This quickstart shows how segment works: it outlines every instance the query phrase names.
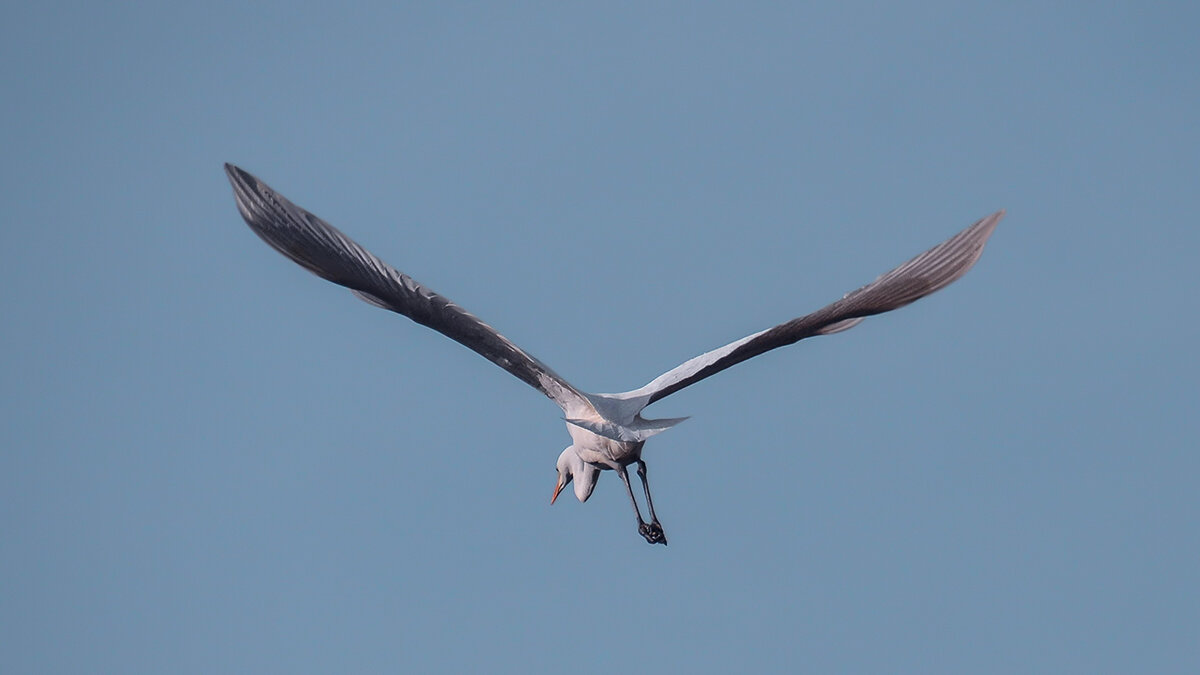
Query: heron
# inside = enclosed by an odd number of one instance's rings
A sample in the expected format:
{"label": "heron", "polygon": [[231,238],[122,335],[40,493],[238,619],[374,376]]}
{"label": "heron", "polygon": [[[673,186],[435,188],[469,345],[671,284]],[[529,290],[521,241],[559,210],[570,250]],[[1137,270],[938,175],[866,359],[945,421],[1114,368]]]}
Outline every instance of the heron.
{"label": "heron", "polygon": [[[285,198],[255,176],[227,162],[224,169],[232,185],[238,211],[253,232],[274,249],[313,274],[344,287],[366,303],[398,313],[469,348],[545,395],[561,408],[572,443],[560,453],[556,465],[558,477],[551,499],[552,505],[568,484],[581,503],[590,499],[602,471],[613,470],[620,478],[633,506],[640,535],[650,544],[667,544],[667,538],[654,509],[643,453],[645,441],[689,418],[643,418],[642,411],[651,404],[743,361],[809,337],[834,334],[850,329],[868,317],[898,309],[951,284],[973,267],[1005,211],[997,211],[866,285],[813,312],[760,331],[690,359],[636,389],[618,393],[590,393],[574,385],[465,309],[381,260],[332,225]],[[635,465],[644,494],[649,520],[644,519],[628,475],[629,466]]]}

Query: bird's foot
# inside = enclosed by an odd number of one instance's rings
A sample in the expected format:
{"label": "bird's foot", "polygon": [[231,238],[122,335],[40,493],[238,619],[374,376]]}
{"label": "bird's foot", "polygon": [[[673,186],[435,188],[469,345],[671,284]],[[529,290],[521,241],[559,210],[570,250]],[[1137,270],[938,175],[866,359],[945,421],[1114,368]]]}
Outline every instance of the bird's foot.
{"label": "bird's foot", "polygon": [[667,540],[660,524],[656,521],[651,523],[641,523],[638,529],[639,533],[643,536],[648,543],[653,544],[659,543],[659,544],[667,545]]}

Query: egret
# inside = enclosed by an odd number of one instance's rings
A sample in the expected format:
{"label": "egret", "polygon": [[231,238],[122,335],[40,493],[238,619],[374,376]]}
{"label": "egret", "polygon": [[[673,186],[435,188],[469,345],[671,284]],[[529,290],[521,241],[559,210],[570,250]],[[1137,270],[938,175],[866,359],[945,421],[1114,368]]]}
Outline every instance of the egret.
{"label": "egret", "polygon": [[[745,360],[809,337],[843,332],[871,316],[900,308],[949,285],[973,267],[1004,211],[987,216],[938,245],[819,310],[756,333],[690,359],[639,388],[620,393],[598,394],[581,390],[464,309],[384,262],[327,222],[297,206],[251,174],[231,164],[224,165],[240,213],[251,229],[271,247],[317,276],[350,289],[362,301],[401,314],[468,347],[547,396],[562,409],[572,443],[560,454],[556,465],[558,476],[551,504],[568,484],[574,483],[574,495],[583,503],[591,496],[602,470],[614,470],[623,482],[636,515],[639,533],[650,543],[668,543],[652,502],[642,450],[646,440],[688,418],[648,419],[640,414],[648,405]],[[626,469],[636,463],[650,521],[644,520]]]}

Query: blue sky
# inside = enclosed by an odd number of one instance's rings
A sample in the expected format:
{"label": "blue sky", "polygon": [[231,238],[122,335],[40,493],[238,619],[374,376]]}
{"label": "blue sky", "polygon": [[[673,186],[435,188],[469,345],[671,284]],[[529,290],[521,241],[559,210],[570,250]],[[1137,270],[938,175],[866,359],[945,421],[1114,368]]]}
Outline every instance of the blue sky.
{"label": "blue sky", "polygon": [[[1200,669],[1200,496],[1196,187],[1200,184],[1200,12],[1193,3],[664,4],[316,4],[215,2],[181,6],[32,3],[7,8],[0,32],[2,250],[0,317],[0,670],[7,672],[812,672],[1195,672]],[[618,480],[605,474],[591,501],[548,504],[557,454],[569,443],[557,407],[473,353],[307,274],[260,243],[239,219],[220,165],[239,163],[405,271],[472,310],[585,390],[628,390],[695,354],[824,305],[999,207],[1010,210],[976,269],[949,290],[837,336],[807,341],[746,363],[655,405],[655,416],[694,416],[645,449],[669,548],[645,545]]]}

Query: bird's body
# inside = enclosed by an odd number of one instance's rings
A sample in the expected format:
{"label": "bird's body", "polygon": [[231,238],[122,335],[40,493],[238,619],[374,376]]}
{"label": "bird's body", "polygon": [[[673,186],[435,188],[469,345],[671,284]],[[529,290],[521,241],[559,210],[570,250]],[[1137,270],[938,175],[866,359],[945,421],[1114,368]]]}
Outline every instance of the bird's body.
{"label": "bird's body", "polygon": [[[349,289],[367,303],[402,314],[470,348],[547,396],[562,409],[573,444],[562,452],[557,463],[559,478],[552,500],[571,482],[578,500],[588,500],[602,470],[614,470],[622,479],[637,515],[639,531],[650,543],[666,543],[649,491],[642,451],[647,439],[687,419],[645,419],[640,413],[653,402],[747,359],[811,336],[834,334],[851,328],[867,317],[896,309],[949,285],[973,266],[1004,211],[986,217],[953,237],[824,308],[751,335],[688,360],[637,389],[615,394],[592,394],[579,389],[456,304],[388,265],[332,226],[294,204],[250,174],[227,163],[226,168],[242,216],[254,232],[276,250],[313,273]],[[636,463],[651,521],[644,521],[625,468]]]}
{"label": "bird's body", "polygon": [[565,426],[573,442],[571,448],[583,462],[593,465],[603,470],[615,470],[621,467],[626,467],[640,459],[644,441],[619,441],[592,432],[573,424],[569,423]]}
{"label": "bird's body", "polygon": [[[655,513],[646,477],[646,468],[641,456],[645,440],[619,440],[590,431],[579,424],[584,420],[576,420],[567,424],[567,429],[574,443],[562,452],[556,466],[559,473],[559,479],[551,500],[552,505],[562,488],[569,483],[574,483],[574,490],[578,500],[585,503],[590,496],[602,471],[611,470],[617,472],[625,486],[636,513],[639,525],[639,531],[649,542],[666,544],[667,540]],[[649,524],[643,520],[627,474],[627,466],[637,462],[639,475],[645,491],[645,497],[651,518]]]}

